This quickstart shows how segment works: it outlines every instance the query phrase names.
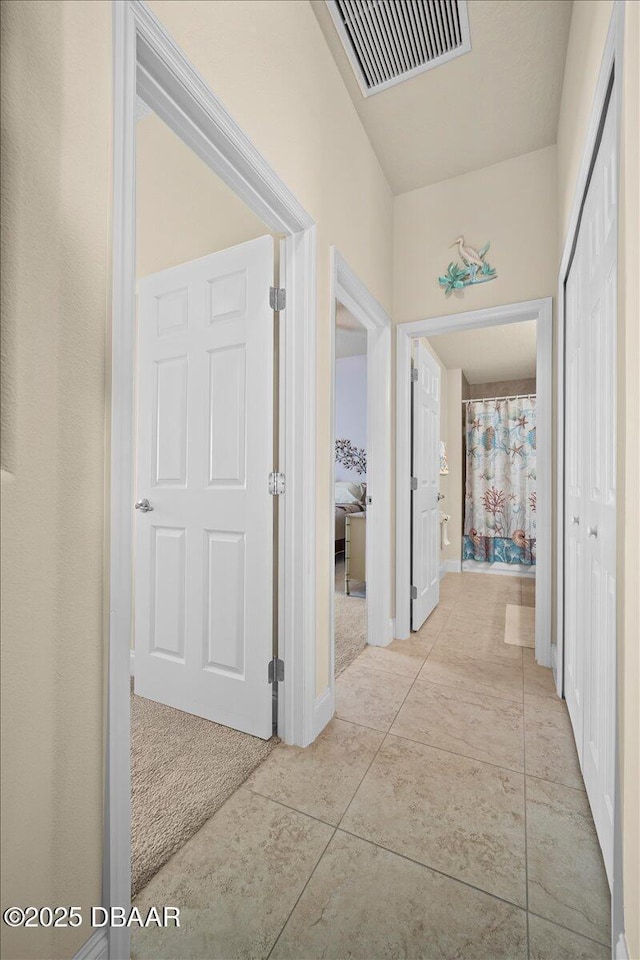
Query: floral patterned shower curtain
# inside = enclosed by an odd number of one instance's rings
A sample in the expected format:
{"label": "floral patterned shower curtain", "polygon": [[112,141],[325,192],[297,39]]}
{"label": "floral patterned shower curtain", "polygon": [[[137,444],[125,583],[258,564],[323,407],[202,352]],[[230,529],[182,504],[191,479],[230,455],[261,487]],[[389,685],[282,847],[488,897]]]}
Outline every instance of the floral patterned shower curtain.
{"label": "floral patterned shower curtain", "polygon": [[469,402],[466,406],[466,479],[463,560],[535,565],[536,539],[536,397],[527,397]]}

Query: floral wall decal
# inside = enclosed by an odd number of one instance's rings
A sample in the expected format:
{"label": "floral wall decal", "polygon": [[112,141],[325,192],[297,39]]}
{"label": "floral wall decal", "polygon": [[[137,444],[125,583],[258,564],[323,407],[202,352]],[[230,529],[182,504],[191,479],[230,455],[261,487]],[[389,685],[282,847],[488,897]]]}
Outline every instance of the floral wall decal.
{"label": "floral wall decal", "polygon": [[360,475],[365,475],[367,468],[367,455],[365,449],[356,447],[350,440],[345,438],[335,440],[335,460],[349,470],[353,470]]}
{"label": "floral wall decal", "polygon": [[480,251],[465,243],[463,236],[459,236],[451,246],[457,246],[462,263],[450,262],[446,273],[438,278],[438,282],[444,289],[447,295],[453,291],[472,285],[487,282],[498,277],[495,268],[491,267],[485,258],[490,246],[488,241]]}

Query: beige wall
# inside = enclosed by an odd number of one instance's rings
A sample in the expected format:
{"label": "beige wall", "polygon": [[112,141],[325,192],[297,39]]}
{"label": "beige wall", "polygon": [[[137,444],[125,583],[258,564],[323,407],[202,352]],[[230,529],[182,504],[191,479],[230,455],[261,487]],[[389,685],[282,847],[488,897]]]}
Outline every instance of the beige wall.
{"label": "beige wall", "polygon": [[[103,723],[103,595],[106,355],[108,302],[111,55],[111,4],[54,2],[2,3],[2,255],[3,332],[2,513],[2,882],[3,904],[90,905],[101,902]],[[2,956],[11,959],[71,957],[91,930],[12,930],[1,924]]]}
{"label": "beige wall", "polygon": [[495,381],[482,383],[474,383],[470,386],[472,398],[515,396],[535,393],[536,389],[536,378],[530,378],[528,379],[522,379]]}
{"label": "beige wall", "polygon": [[[640,89],[640,5],[634,1],[625,3],[625,44],[623,68],[623,124],[620,161],[621,183],[619,235],[618,371],[618,480],[618,630],[620,757],[622,792],[624,848],[623,860],[625,921],[629,958],[640,957],[640,720],[638,710],[638,687],[640,680],[638,644],[639,605],[638,601],[640,525],[637,493],[640,470],[636,425],[640,416],[638,319],[640,312],[638,282],[640,205],[639,196],[640,149],[639,145]],[[563,246],[605,41],[613,5],[611,0],[592,0],[574,3],[558,131],[559,251]]]}
{"label": "beige wall", "polygon": [[[557,280],[556,150],[551,147],[396,197],[394,203],[394,320],[399,323],[554,295]],[[498,279],[446,297],[437,281],[457,252],[448,247],[461,233],[471,245],[480,247],[487,241],[492,242],[488,259],[498,272]]]}
{"label": "beige wall", "polygon": [[[7,131],[2,198],[8,209],[3,237],[12,244],[2,275],[5,304],[5,421],[3,629],[4,815],[10,828],[3,851],[4,895],[10,903],[100,903],[104,646],[103,621],[106,383],[110,194],[111,5],[106,2],[29,2],[3,3],[3,120]],[[152,0],[152,8],[220,98],[317,223],[318,369],[318,691],[327,684],[331,539],[329,447],[329,249],[334,243],[386,310],[391,311],[392,261],[392,196],[309,4],[284,0],[215,2]],[[89,933],[85,927],[78,930],[6,931],[6,958],[71,956]]]}
{"label": "beige wall", "polygon": [[270,232],[261,221],[154,113],[136,123],[137,173],[136,184],[137,276],[142,277],[266,234]]}

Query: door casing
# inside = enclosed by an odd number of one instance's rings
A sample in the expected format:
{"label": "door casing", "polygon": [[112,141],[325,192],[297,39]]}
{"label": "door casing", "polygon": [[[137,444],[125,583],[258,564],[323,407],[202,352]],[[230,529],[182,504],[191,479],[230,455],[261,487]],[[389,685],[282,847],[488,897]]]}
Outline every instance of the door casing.
{"label": "door casing", "polygon": [[410,535],[411,509],[410,492],[411,470],[411,341],[415,338],[533,320],[537,321],[537,455],[538,508],[537,516],[536,638],[535,645],[536,660],[543,666],[551,666],[552,500],[552,300],[547,298],[469,312],[442,316],[398,325],[396,359],[397,412],[396,443],[396,638],[407,638],[410,633],[411,586],[410,567]]}
{"label": "door casing", "polygon": [[[134,434],[135,239],[135,99],[138,92],[168,126],[242,199],[270,230],[283,236],[279,283],[287,289],[287,307],[280,315],[280,357],[279,469],[286,475],[286,492],[279,507],[278,558],[279,655],[285,662],[286,682],[279,685],[278,728],[284,742],[305,746],[314,740],[316,693],[316,540],[314,524],[307,522],[316,509],[316,224],[239,127],[143,0],[121,0],[113,4],[113,161],[111,375],[107,520],[109,535],[108,673],[103,906],[130,906],[131,811],[130,806],[130,715],[129,704]],[[110,959],[125,960],[131,955],[128,928],[111,927],[108,933]]]}

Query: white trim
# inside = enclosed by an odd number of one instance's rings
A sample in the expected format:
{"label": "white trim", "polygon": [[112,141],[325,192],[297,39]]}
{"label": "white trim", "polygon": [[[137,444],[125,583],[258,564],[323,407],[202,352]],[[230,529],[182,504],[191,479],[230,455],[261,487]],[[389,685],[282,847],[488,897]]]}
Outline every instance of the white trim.
{"label": "white trim", "polygon": [[532,571],[531,565],[519,564],[510,564],[499,562],[492,563],[473,560],[465,560],[461,563],[463,572],[493,575],[510,576],[535,580],[536,576],[535,567]]}
{"label": "white trim", "polygon": [[398,325],[397,336],[396,522],[396,634],[403,639],[410,635],[410,486],[411,468],[410,393],[411,343],[414,338],[533,320],[537,320],[537,463],[538,485],[536,622],[536,659],[541,665],[550,666],[551,662],[552,504],[551,468],[552,462],[552,298],[541,299],[417,321]]}
{"label": "white trim", "polygon": [[[271,230],[285,235],[283,265],[288,297],[287,310],[281,314],[281,468],[287,475],[287,491],[280,506],[279,650],[287,665],[287,683],[280,688],[279,733],[285,742],[305,745],[313,739],[315,690],[315,525],[308,520],[315,515],[316,407],[316,240],[313,220],[248,139],[143,0],[126,0],[113,4],[114,135],[112,345],[110,491],[109,683],[105,834],[105,905],[130,905],[130,666],[133,470],[133,356],[135,285],[135,109],[136,91],[185,142],[234,191]],[[128,929],[111,927],[108,934],[111,960],[126,960],[130,952]]]}
{"label": "white trim", "polygon": [[130,677],[135,677],[135,651],[132,647],[130,650],[129,666],[130,668]]}
{"label": "white trim", "polygon": [[105,929],[99,929],[94,932],[74,956],[72,960],[108,960],[109,952],[109,941],[107,933]]}
{"label": "white trim", "polygon": [[389,618],[389,643],[392,642],[395,637],[395,618]]}
{"label": "white trim", "polygon": [[340,301],[367,332],[367,493],[374,501],[367,509],[366,566],[367,574],[367,643],[386,647],[394,637],[389,630],[391,599],[391,492],[390,488],[391,414],[391,321],[385,311],[350,267],[336,248],[331,246],[330,287],[331,306],[330,443],[329,451],[330,513],[331,548],[330,552],[330,646],[329,681],[331,690],[335,691],[335,593],[334,588],[335,434],[336,302]]}
{"label": "white trim", "polygon": [[624,932],[621,931],[615,943],[614,952],[614,960],[629,960],[629,955],[626,937]]}
{"label": "white trim", "polygon": [[318,736],[333,717],[335,710],[335,690],[330,686],[314,701],[313,736],[313,740]]}
{"label": "white trim", "polygon": [[[557,465],[556,526],[556,645],[554,649],[554,663],[558,695],[563,697],[564,665],[564,454],[565,368],[565,326],[564,289],[578,232],[583,204],[594,159],[612,77],[614,78],[609,108],[615,111],[618,175],[616,179],[617,205],[619,210],[620,155],[625,5],[624,0],[615,0],[603,52],[582,152],[581,162],[575,184],[572,204],[563,246],[558,279],[556,352],[557,392],[557,422],[556,461]],[[612,951],[616,960],[626,960],[626,943],[624,932],[623,849],[620,778],[618,692],[619,677],[617,651],[617,634],[616,630],[616,665],[614,671],[617,681],[614,702],[614,748],[615,764],[614,787],[614,833],[611,902],[611,919]],[[623,420],[618,416],[616,430],[620,429]]]}
{"label": "white trim", "polygon": [[462,570],[462,564],[460,560],[452,559],[442,561],[440,568],[440,579],[448,573],[460,573]]}

